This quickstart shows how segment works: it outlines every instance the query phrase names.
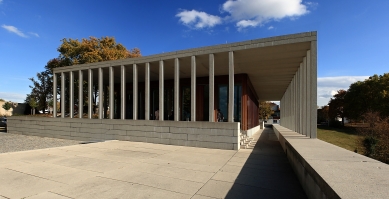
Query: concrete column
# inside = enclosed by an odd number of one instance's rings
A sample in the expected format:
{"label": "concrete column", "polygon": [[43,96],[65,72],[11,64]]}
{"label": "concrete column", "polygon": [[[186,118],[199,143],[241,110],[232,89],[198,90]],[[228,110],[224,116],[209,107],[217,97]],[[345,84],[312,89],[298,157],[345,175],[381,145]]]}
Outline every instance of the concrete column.
{"label": "concrete column", "polygon": [[137,120],[138,118],[138,68],[136,64],[133,64],[133,120]]}
{"label": "concrete column", "polygon": [[121,119],[124,120],[126,119],[126,67],[123,65],[121,65]]}
{"label": "concrete column", "polygon": [[293,100],[292,98],[293,106],[292,104],[293,120],[292,122],[293,126],[293,131],[296,131],[296,118],[297,120],[295,112],[296,108],[295,101],[296,103],[295,97],[296,99],[296,89],[295,85],[296,81],[296,76],[294,76],[293,81],[293,90],[292,88],[293,92],[292,90],[293,94]]}
{"label": "concrete column", "polygon": [[300,92],[299,105],[299,118],[300,116],[299,124],[300,128],[299,133],[302,134],[303,134],[303,103],[304,98],[303,91],[303,85],[304,87],[303,80],[303,63],[300,63],[300,67],[299,71],[300,75],[299,74],[300,78],[299,83],[300,83],[299,88]]}
{"label": "concrete column", "polygon": [[228,100],[228,122],[234,122],[234,84],[234,55],[232,51],[230,51],[229,54],[229,75]]}
{"label": "concrete column", "polygon": [[307,113],[306,111],[307,117],[307,136],[310,137],[311,137],[311,127],[310,129],[311,123],[311,111],[310,111],[312,107],[311,106],[311,66],[310,61],[311,63],[310,56],[310,52],[308,49],[307,54],[307,63],[306,61],[307,68],[306,66],[307,72],[307,108]]}
{"label": "concrete column", "polygon": [[295,131],[294,120],[295,119],[294,116],[294,79],[293,77],[291,84],[291,130]]}
{"label": "concrete column", "polygon": [[103,119],[103,97],[105,94],[103,90],[104,90],[103,87],[103,70],[102,68],[98,68],[98,82],[99,102],[98,109],[99,109],[98,113],[99,115],[99,119]]}
{"label": "concrete column", "polygon": [[79,70],[79,86],[78,84],[79,89],[79,93],[78,106],[79,118],[83,118],[83,74],[82,70]]}
{"label": "concrete column", "polygon": [[63,72],[61,72],[61,118],[64,118],[65,116],[65,73]]}
{"label": "concrete column", "polygon": [[195,56],[191,56],[191,121],[196,121],[196,58]]}
{"label": "concrete column", "polygon": [[53,73],[53,117],[56,118],[57,116],[57,74],[55,73]]}
{"label": "concrete column", "polygon": [[114,119],[114,88],[114,69],[111,65],[109,68],[109,119]]}
{"label": "concrete column", "polygon": [[214,54],[209,54],[209,122],[215,122],[215,118],[214,103]]}
{"label": "concrete column", "polygon": [[303,135],[307,135],[307,123],[308,119],[307,114],[307,83],[308,85],[307,78],[307,73],[306,66],[307,68],[306,61],[306,57],[304,57],[303,62]]}
{"label": "concrete column", "polygon": [[310,129],[310,133],[311,131],[310,137],[313,138],[317,138],[317,124],[316,126],[317,120],[317,41],[311,41],[311,48],[309,52],[310,60],[310,71],[311,83],[310,81],[311,88],[310,98],[311,97],[310,103],[311,101],[311,107],[310,112],[311,110],[310,118],[311,116],[310,124],[311,122]]}
{"label": "concrete column", "polygon": [[160,60],[159,65],[159,120],[162,121],[164,120],[164,64],[163,60]]}
{"label": "concrete column", "polygon": [[151,64],[147,63],[145,65],[145,120],[150,120],[150,65]]}
{"label": "concrete column", "polygon": [[88,118],[91,119],[92,119],[93,109],[93,73],[92,69],[88,69]]}
{"label": "concrete column", "polygon": [[300,116],[299,112],[300,108],[299,104],[300,102],[300,67],[297,72],[296,78],[297,76],[296,83],[296,90],[297,88],[296,93],[296,119],[297,117],[296,124],[297,128],[296,132],[300,133],[300,124],[299,126]]}
{"label": "concrete column", "polygon": [[69,94],[70,98],[69,103],[69,108],[70,108],[69,110],[70,118],[73,118],[74,114],[74,73],[72,70],[69,74]]}
{"label": "concrete column", "polygon": [[175,58],[174,65],[174,121],[179,121],[180,112],[179,107],[179,90],[180,86],[179,84],[180,80],[180,76],[179,71],[180,70],[179,59],[177,58]]}

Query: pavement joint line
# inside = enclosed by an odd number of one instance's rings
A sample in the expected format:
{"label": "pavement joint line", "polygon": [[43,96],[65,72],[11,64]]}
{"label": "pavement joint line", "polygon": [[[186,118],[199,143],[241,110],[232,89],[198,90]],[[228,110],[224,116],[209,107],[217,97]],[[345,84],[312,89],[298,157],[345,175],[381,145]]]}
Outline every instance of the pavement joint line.
{"label": "pavement joint line", "polygon": [[[207,172],[209,171],[207,171],[192,169],[184,168],[175,166],[171,166],[172,168],[187,169],[185,170],[196,171]],[[159,166],[163,166],[165,165],[154,163],[142,162],[140,163],[145,163]],[[195,165],[207,166],[209,165],[205,165],[197,164]],[[215,173],[217,172],[208,172],[210,173]],[[178,162],[181,163],[186,163],[184,162]],[[195,164],[194,162],[193,164]]]}
{"label": "pavement joint line", "polygon": [[54,192],[49,190],[48,192],[61,196],[69,198],[74,199],[74,198],[64,195],[57,193]]}
{"label": "pavement joint line", "polygon": [[193,198],[193,196],[195,196],[207,183],[211,180],[212,180],[213,177],[220,171],[221,171],[220,169],[224,167],[238,152],[237,150],[225,163],[225,164],[221,166],[218,170],[218,171],[215,172],[214,175],[211,176],[197,191],[191,198]]}
{"label": "pavement joint line", "polygon": [[[134,148],[149,149],[161,151],[171,152],[171,150],[167,150],[159,149],[144,147],[134,147]],[[93,148],[106,149],[108,148],[103,147],[89,146],[84,146],[86,147]],[[125,149],[120,149],[121,150],[127,150]],[[119,148],[113,148],[115,149],[119,149]],[[126,142],[130,142],[132,141],[128,141]],[[109,149],[107,150],[111,150],[113,149]],[[173,146],[175,145],[170,145]],[[175,151],[177,150],[172,150]]]}
{"label": "pavement joint line", "polygon": [[175,193],[182,194],[190,196],[190,194],[182,193],[183,192],[178,192],[170,190],[164,189],[161,188],[148,185],[134,182],[126,181],[117,179],[111,178],[100,176],[95,176],[97,177],[107,179],[116,181],[121,182],[127,183],[130,184],[142,185],[143,186],[150,187],[162,190],[171,192]]}
{"label": "pavement joint line", "polygon": [[12,199],[5,196],[1,195],[0,195],[0,196],[5,198],[8,199]]}
{"label": "pavement joint line", "polygon": [[103,172],[97,171],[84,169],[80,168],[72,167],[64,165],[52,163],[47,162],[47,163],[59,166],[67,167],[68,168],[77,169],[85,171],[94,172],[100,174],[105,172]]}
{"label": "pavement joint line", "polygon": [[210,180],[221,182],[224,182],[236,184],[243,186],[258,188],[265,189],[267,190],[281,192],[287,193],[290,191],[280,190],[274,189],[262,187],[260,186],[256,186],[244,184],[236,182],[237,181],[231,182],[225,181],[213,179]]}
{"label": "pavement joint line", "polygon": [[67,185],[69,184],[65,183],[57,181],[50,179],[49,179],[42,177],[27,173],[16,170],[11,169],[9,168],[5,168],[5,169],[16,172],[21,173],[23,174],[32,176],[38,178],[51,181]]}
{"label": "pavement joint line", "polygon": [[[158,176],[165,177],[173,179],[183,180],[185,181],[197,183],[204,183],[202,182],[194,181],[181,178],[173,177],[165,175],[160,175],[162,174],[147,172],[143,171],[139,171],[137,172],[143,173],[150,174]],[[209,172],[207,173],[211,173],[213,172]],[[102,175],[101,177],[103,177]]]}
{"label": "pavement joint line", "polygon": [[197,194],[193,195],[192,197],[197,195],[198,196],[202,196],[210,198],[219,199],[219,198],[214,197],[205,195]]}

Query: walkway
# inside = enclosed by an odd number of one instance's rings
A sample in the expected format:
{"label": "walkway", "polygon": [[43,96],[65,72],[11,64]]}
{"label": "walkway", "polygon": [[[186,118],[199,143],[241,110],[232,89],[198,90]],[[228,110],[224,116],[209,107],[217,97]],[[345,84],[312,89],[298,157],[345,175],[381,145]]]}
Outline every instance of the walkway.
{"label": "walkway", "polygon": [[235,151],[186,147],[135,142],[117,141],[112,141],[18,152],[0,154],[0,198],[79,198],[192,198],[196,199],[207,198],[306,198],[304,193],[291,168],[272,129],[266,128],[263,132],[253,135],[257,141],[254,148]]}

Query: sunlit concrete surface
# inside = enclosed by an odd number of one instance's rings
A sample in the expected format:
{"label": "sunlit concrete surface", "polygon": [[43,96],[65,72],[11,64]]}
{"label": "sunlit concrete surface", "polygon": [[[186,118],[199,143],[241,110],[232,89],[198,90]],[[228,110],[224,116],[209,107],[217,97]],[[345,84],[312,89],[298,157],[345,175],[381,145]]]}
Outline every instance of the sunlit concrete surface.
{"label": "sunlit concrete surface", "polygon": [[13,198],[153,198],[306,198],[304,193],[272,129],[267,128],[254,134],[254,143],[252,149],[242,149],[237,151],[188,147],[124,141],[110,141],[54,148],[0,154],[0,197]]}

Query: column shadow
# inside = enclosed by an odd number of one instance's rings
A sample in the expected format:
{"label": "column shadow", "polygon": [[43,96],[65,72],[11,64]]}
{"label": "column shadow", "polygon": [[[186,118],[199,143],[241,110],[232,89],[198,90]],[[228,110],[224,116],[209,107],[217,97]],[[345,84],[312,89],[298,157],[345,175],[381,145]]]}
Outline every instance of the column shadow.
{"label": "column shadow", "polygon": [[[267,126],[260,135],[259,137],[254,135],[254,139],[251,152],[242,150],[237,153],[249,153],[249,155],[243,166],[232,187],[227,194],[225,198],[231,199],[234,198],[307,198],[307,197],[294,172],[271,126]],[[245,155],[237,155],[241,157]],[[257,140],[255,141],[256,136]]]}

